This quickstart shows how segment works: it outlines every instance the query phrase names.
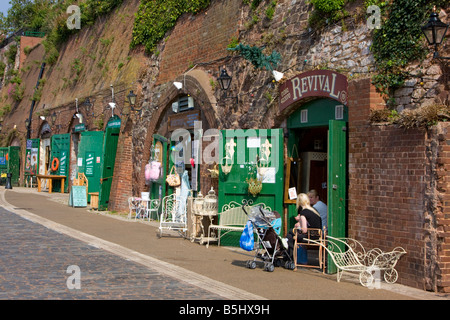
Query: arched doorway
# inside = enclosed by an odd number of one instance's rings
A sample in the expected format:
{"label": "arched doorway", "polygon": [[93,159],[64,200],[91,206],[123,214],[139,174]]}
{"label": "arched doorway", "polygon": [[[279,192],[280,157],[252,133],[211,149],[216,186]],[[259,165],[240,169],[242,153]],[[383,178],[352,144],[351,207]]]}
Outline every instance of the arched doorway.
{"label": "arched doorway", "polygon": [[[152,116],[156,121],[152,121],[148,131],[149,135],[147,139],[142,166],[142,173],[146,164],[153,159],[162,161],[162,171],[161,178],[156,181],[145,181],[154,200],[176,191],[165,183],[165,178],[172,166],[177,169],[180,175],[186,170],[188,173],[191,186],[195,193],[202,191],[205,195],[210,189],[212,185],[217,192],[218,183],[216,179],[211,179],[209,170],[215,166],[201,157],[206,147],[217,138],[212,134],[218,126],[215,107],[216,103],[209,81],[209,77],[203,70],[193,70],[176,81],[182,82],[182,89],[178,89],[174,86],[170,86],[160,96],[160,100],[165,102],[157,108]],[[183,146],[182,150],[176,147],[179,143]]]}
{"label": "arched doorway", "polygon": [[[295,194],[308,192],[313,189],[317,191],[321,200],[327,204],[328,210],[325,226],[329,235],[336,237],[345,237],[347,233],[347,191],[348,187],[347,142],[347,130],[348,116],[347,99],[348,85],[346,77],[337,73],[327,70],[315,70],[298,75],[280,86],[280,110],[286,114],[287,144],[287,157],[286,161],[290,169],[286,176],[285,193],[288,194],[289,189],[295,188]],[[289,214],[288,228],[295,224],[296,209],[294,197],[285,199]],[[335,272],[335,267],[329,264],[327,272]]]}

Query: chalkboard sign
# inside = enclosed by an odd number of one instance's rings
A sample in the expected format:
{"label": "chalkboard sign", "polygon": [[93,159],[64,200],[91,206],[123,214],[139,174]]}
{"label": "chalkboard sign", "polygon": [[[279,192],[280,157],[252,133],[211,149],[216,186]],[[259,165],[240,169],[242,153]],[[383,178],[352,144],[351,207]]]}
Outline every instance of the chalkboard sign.
{"label": "chalkboard sign", "polygon": [[69,198],[69,206],[74,207],[87,207],[87,203],[86,186],[72,186]]}

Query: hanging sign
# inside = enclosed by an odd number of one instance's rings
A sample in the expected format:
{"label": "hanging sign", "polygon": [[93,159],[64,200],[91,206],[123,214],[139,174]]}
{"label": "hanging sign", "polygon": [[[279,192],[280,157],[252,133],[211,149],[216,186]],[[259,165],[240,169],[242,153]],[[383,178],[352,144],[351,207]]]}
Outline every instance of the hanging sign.
{"label": "hanging sign", "polygon": [[313,70],[300,74],[280,85],[280,111],[282,111],[292,104],[298,101],[298,100],[310,97],[326,97],[337,101],[347,106],[348,90],[348,83],[347,79],[344,75],[328,70]]}

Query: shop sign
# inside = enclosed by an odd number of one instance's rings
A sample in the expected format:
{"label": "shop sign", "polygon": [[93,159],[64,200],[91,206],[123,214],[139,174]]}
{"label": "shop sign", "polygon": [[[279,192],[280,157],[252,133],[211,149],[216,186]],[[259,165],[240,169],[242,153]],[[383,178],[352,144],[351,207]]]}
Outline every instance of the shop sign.
{"label": "shop sign", "polygon": [[79,124],[75,126],[73,130],[73,132],[82,132],[86,130],[85,125],[86,124]]}
{"label": "shop sign", "polygon": [[109,121],[108,120],[107,128],[120,128],[121,126],[121,120],[117,115],[113,115],[115,116],[111,117]]}
{"label": "shop sign", "polygon": [[189,130],[194,128],[195,121],[201,121],[200,115],[200,111],[198,110],[194,110],[196,111],[188,112],[183,112],[169,116],[168,127],[168,131],[172,131],[176,129],[181,128]]}
{"label": "shop sign", "polygon": [[279,89],[280,95],[280,111],[282,111],[292,104],[298,101],[298,100],[310,97],[323,97],[335,100],[347,106],[348,90],[348,83],[347,79],[344,75],[328,70],[314,70],[300,74],[282,84]]}

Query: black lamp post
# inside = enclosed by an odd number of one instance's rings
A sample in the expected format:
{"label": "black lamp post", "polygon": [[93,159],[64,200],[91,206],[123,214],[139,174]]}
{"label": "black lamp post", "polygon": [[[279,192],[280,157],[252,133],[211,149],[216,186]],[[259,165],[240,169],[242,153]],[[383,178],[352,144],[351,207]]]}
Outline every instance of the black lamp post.
{"label": "black lamp post", "polygon": [[433,59],[450,59],[450,57],[440,57],[438,51],[438,47],[442,42],[445,36],[448,29],[449,25],[442,22],[439,18],[437,12],[435,7],[432,13],[431,12],[430,18],[427,24],[421,28],[430,46],[434,46],[434,52]]}
{"label": "black lamp post", "polygon": [[0,132],[1,132],[3,128],[3,125],[0,121]]}

